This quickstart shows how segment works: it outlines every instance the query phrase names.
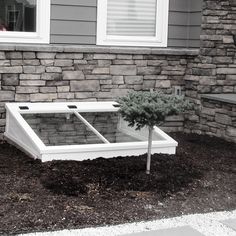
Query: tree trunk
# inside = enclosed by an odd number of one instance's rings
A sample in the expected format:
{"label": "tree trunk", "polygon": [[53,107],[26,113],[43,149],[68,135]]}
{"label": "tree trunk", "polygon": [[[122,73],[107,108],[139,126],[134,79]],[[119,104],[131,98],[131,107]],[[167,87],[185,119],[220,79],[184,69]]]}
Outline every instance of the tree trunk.
{"label": "tree trunk", "polygon": [[148,147],[147,160],[146,170],[146,174],[150,174],[151,157],[151,155],[152,141],[153,131],[153,127],[149,127],[148,143]]}

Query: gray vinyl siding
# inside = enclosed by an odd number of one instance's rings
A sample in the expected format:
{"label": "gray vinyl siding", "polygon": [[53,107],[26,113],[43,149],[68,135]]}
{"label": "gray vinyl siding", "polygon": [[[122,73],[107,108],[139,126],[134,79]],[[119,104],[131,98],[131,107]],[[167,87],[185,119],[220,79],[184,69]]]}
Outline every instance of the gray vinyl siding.
{"label": "gray vinyl siding", "polygon": [[168,47],[199,47],[200,45],[201,18],[202,14],[202,0],[170,0],[169,7],[169,17],[168,40]]}
{"label": "gray vinyl siding", "polygon": [[96,22],[97,0],[51,0],[51,29],[50,42],[54,44],[67,44],[90,45],[96,45]]}
{"label": "gray vinyl siding", "polygon": [[[50,42],[54,44],[68,44],[91,45],[96,45],[96,24],[97,0],[51,0],[51,29]],[[170,5],[168,35],[168,47],[198,47],[200,43],[199,36],[200,36],[201,22],[202,0],[170,0]]]}

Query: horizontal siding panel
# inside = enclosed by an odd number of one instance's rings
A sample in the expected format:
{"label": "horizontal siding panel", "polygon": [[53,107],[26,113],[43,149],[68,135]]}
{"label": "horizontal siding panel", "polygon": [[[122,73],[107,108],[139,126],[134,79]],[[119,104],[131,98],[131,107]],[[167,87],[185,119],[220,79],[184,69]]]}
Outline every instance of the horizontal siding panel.
{"label": "horizontal siding panel", "polygon": [[202,16],[201,12],[197,12],[199,13],[191,13],[190,16],[190,23],[189,21],[190,27],[193,26],[197,26],[195,25],[200,26],[202,21],[201,16]]}
{"label": "horizontal siding panel", "polygon": [[200,46],[200,40],[199,39],[197,40],[188,40],[188,47],[197,48],[201,47]]}
{"label": "horizontal siding panel", "polygon": [[52,8],[51,15],[51,19],[54,20],[65,20],[84,21],[93,21],[95,22],[97,17],[96,16],[96,11],[97,11],[95,7],[91,7],[75,6],[73,7],[69,6],[53,5]]}
{"label": "horizontal siding panel", "polygon": [[51,43],[58,44],[69,44],[86,45],[95,45],[96,43],[96,37],[94,36],[85,36],[67,35],[51,35],[51,40],[50,38]]}
{"label": "horizontal siding panel", "polygon": [[203,4],[202,0],[189,0],[190,2],[190,11],[197,11],[201,12],[202,10],[202,4]]}
{"label": "horizontal siding panel", "polygon": [[[96,45],[96,22],[97,18],[96,14],[97,0],[51,0],[51,43],[60,44],[71,44]],[[168,45],[170,47],[199,47],[200,41],[201,20],[202,0],[170,0],[169,8],[170,10],[169,14]]]}
{"label": "horizontal siding panel", "polygon": [[188,27],[186,26],[175,26],[169,25],[168,33],[168,37],[171,39],[187,39],[188,31]]}
{"label": "horizontal siding panel", "polygon": [[[175,11],[188,12],[189,8],[189,0],[170,0],[169,3],[169,10],[171,11]],[[195,0],[197,1],[199,0]]]}
{"label": "horizontal siding panel", "polygon": [[186,25],[186,24],[188,21],[188,13],[186,12],[170,12],[169,17],[169,25]]}
{"label": "horizontal siding panel", "polygon": [[200,39],[201,27],[197,26],[193,27],[190,27],[189,32],[189,39],[197,39],[195,40]]}
{"label": "horizontal siding panel", "polygon": [[184,40],[172,39],[168,39],[168,47],[187,47],[188,43],[186,39]]}
{"label": "horizontal siding panel", "polygon": [[67,1],[63,0],[51,0],[51,4],[54,5],[62,5],[71,6],[69,5],[73,6],[71,5],[76,6],[92,6],[96,7],[97,5],[97,0],[65,0]]}
{"label": "horizontal siding panel", "polygon": [[64,35],[78,35],[91,36],[95,36],[96,34],[96,22],[89,22],[71,21],[59,21],[51,20],[51,34]]}

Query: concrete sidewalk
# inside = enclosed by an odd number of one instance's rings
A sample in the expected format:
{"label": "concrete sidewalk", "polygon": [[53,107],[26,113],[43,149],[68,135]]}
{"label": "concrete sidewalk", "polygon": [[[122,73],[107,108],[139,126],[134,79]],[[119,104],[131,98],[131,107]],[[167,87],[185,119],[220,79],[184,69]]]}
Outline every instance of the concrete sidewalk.
{"label": "concrete sidewalk", "polygon": [[228,212],[218,212],[202,214],[188,215],[168,219],[164,219],[152,221],[127,224],[112,226],[92,228],[88,228],[75,230],[66,230],[51,232],[37,233],[23,234],[19,236],[113,236],[117,235],[124,236],[236,236],[236,210]]}

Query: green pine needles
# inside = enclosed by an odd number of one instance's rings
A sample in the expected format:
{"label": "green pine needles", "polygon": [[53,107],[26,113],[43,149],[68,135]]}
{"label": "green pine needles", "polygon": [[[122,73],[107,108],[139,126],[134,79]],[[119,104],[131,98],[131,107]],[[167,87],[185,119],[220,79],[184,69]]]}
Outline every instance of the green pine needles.
{"label": "green pine needles", "polygon": [[117,101],[120,105],[119,111],[125,121],[127,121],[129,126],[135,126],[136,130],[138,130],[146,126],[149,130],[148,148],[147,169],[146,173],[149,174],[150,172],[151,150],[152,139],[153,127],[158,126],[163,123],[166,117],[170,115],[176,115],[181,113],[192,108],[192,106],[189,101],[185,100],[183,96],[169,95],[165,94],[161,92],[139,92],[131,91],[126,96],[118,98]]}

